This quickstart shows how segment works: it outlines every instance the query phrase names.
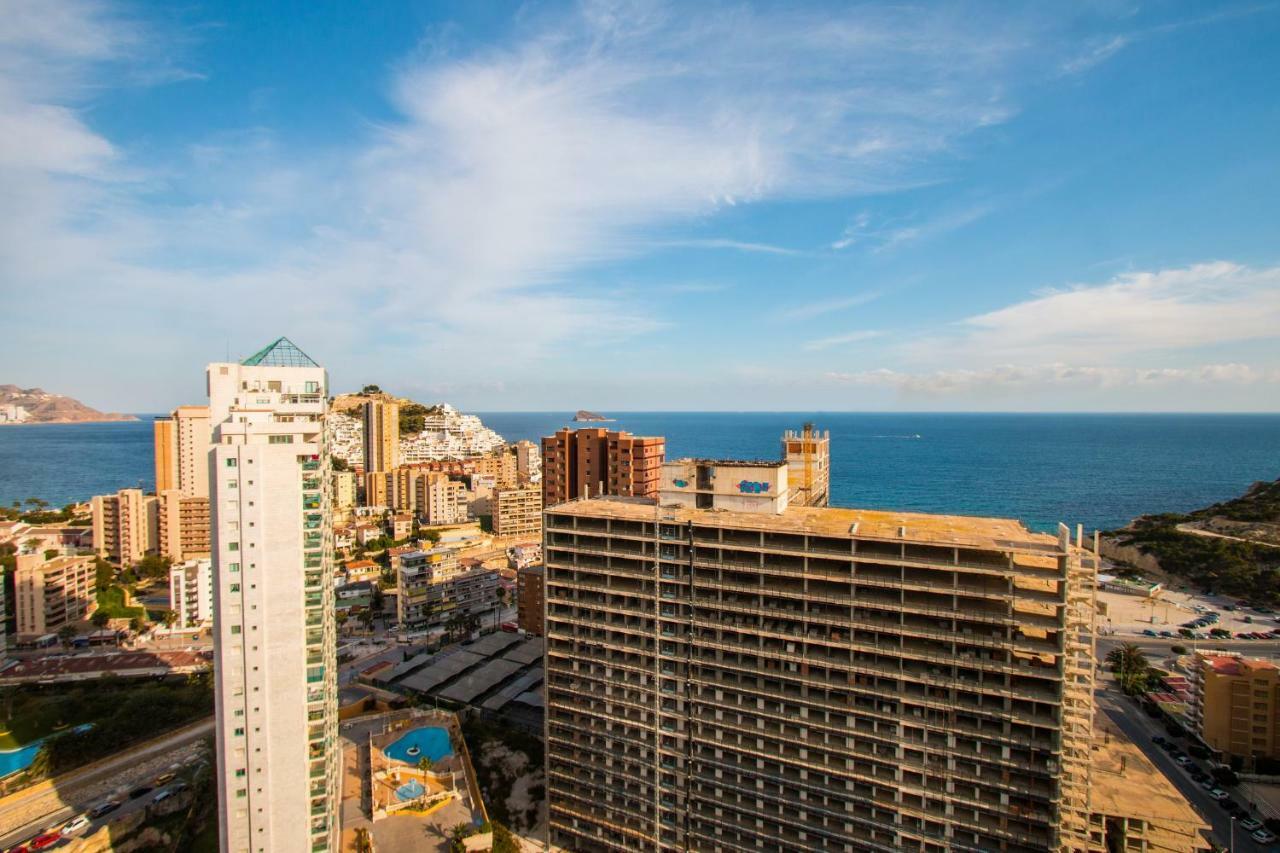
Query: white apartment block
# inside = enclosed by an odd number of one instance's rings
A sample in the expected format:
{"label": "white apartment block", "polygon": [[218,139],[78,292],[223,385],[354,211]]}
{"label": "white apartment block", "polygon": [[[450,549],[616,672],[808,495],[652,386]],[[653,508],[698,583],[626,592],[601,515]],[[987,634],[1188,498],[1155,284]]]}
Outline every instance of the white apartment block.
{"label": "white apartment block", "polygon": [[397,571],[397,618],[403,627],[415,629],[444,625],[455,615],[479,614],[492,609],[496,603],[497,572],[491,569],[462,567],[455,549],[438,547],[428,550],[401,554]]}
{"label": "white apartment block", "polygon": [[208,559],[194,559],[171,567],[169,579],[170,591],[170,607],[177,615],[175,626],[179,628],[199,628],[213,622],[213,579],[212,562]]}
{"label": "white apartment block", "polygon": [[331,471],[324,431],[328,387],[326,372],[283,337],[241,363],[212,363],[208,368],[210,419],[214,431],[209,470],[213,532],[216,699],[220,845],[223,853],[296,853],[339,850],[337,805],[340,768],[337,735],[336,635],[330,493]]}

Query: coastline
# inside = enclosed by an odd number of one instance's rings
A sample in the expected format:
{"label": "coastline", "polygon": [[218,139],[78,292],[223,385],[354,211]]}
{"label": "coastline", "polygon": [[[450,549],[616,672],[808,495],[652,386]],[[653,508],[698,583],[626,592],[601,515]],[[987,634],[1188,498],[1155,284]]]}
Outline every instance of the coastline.
{"label": "coastline", "polygon": [[101,418],[83,419],[70,420],[66,419],[30,421],[12,422],[8,421],[0,422],[0,427],[11,426],[15,427],[23,426],[86,424],[119,423],[137,422],[142,419],[132,415],[122,415],[117,417],[105,416]]}

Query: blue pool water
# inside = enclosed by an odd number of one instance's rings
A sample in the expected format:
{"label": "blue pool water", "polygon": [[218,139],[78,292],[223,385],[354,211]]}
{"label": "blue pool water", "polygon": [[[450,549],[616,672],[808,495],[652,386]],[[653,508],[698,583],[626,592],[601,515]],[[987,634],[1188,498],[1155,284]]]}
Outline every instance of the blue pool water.
{"label": "blue pool water", "polygon": [[397,799],[403,802],[412,800],[422,796],[425,792],[425,788],[422,783],[414,779],[397,788],[396,793]]}
{"label": "blue pool water", "polygon": [[419,727],[409,731],[384,749],[384,754],[393,759],[415,766],[423,758],[432,763],[452,754],[448,729],[441,727]]}
{"label": "blue pool water", "polygon": [[0,778],[25,769],[33,762],[40,749],[41,739],[35,742],[13,750],[0,750]]}
{"label": "blue pool water", "polygon": [[[25,769],[34,761],[43,743],[46,738],[40,738],[19,748],[11,750],[0,750],[0,778]],[[83,724],[71,729],[71,733],[79,733],[92,728],[92,724]]]}

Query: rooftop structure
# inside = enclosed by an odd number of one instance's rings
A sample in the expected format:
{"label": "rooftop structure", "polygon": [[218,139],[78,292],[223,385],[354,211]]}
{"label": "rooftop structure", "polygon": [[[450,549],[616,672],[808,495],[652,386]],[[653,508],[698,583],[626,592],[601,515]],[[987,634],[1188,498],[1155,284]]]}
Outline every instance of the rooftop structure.
{"label": "rooftop structure", "polygon": [[241,365],[248,366],[275,367],[294,367],[319,368],[318,364],[287,338],[282,336],[255,353],[241,361]]}
{"label": "rooftop structure", "polygon": [[600,428],[565,429],[542,438],[542,478],[543,502],[545,506],[588,495],[657,496],[662,464],[665,454],[665,438],[658,436],[636,436],[624,431],[612,431]]}

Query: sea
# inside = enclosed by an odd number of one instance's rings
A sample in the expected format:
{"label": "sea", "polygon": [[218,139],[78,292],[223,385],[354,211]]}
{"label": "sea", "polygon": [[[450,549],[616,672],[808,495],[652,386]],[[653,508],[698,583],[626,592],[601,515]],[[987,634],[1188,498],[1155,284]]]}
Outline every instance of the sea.
{"label": "sea", "polygon": [[[666,437],[668,458],[691,456],[739,459],[778,459],[782,432],[810,423],[831,433],[831,501],[833,505],[1018,518],[1036,530],[1053,530],[1059,521],[1092,529],[1112,529],[1143,513],[1190,510],[1239,495],[1253,482],[1280,478],[1280,415],[1228,414],[1014,414],[770,412],[631,412],[614,414],[608,428]],[[135,422],[0,426],[0,505],[36,497],[58,506],[128,486],[153,487],[151,414]],[[571,423],[572,412],[477,412],[483,422],[510,441],[537,439]]]}

